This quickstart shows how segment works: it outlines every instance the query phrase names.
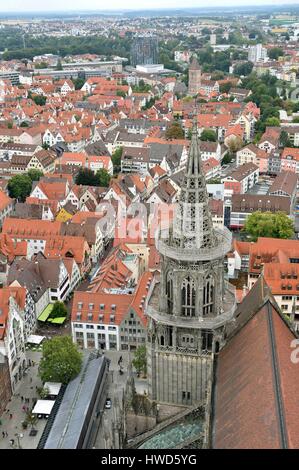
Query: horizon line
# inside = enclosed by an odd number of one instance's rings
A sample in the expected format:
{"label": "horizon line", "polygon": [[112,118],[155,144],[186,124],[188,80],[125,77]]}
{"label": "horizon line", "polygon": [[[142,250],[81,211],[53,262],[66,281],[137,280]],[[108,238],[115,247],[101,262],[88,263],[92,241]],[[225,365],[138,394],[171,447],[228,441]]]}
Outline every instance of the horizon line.
{"label": "horizon line", "polygon": [[76,9],[72,10],[71,8],[64,9],[42,10],[0,10],[0,14],[10,14],[39,13],[43,14],[48,13],[69,13],[67,12],[76,13],[85,13],[91,12],[95,13],[108,12],[117,12],[148,11],[158,11],[165,10],[169,11],[194,10],[206,10],[220,8],[224,9],[235,8],[261,8],[265,7],[280,8],[285,8],[290,7],[299,6],[299,0],[293,3],[285,3],[273,5],[269,0],[269,3],[260,4],[256,4],[248,3],[240,5],[237,4],[233,5],[227,5],[223,6],[219,4],[218,5],[204,6],[196,6],[182,7],[184,6],[158,7],[126,8],[119,8],[115,7],[98,9],[91,8],[83,9]]}

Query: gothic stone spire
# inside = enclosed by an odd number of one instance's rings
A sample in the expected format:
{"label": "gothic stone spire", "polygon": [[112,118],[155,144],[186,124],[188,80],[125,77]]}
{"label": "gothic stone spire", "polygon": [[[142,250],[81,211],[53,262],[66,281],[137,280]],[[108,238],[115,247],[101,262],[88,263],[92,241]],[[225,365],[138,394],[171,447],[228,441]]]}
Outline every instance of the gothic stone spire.
{"label": "gothic stone spire", "polygon": [[177,246],[184,248],[212,248],[215,244],[215,236],[213,228],[211,214],[209,209],[208,196],[205,179],[202,169],[196,120],[193,125],[191,144],[190,148],[183,182],[173,227],[173,238]]}

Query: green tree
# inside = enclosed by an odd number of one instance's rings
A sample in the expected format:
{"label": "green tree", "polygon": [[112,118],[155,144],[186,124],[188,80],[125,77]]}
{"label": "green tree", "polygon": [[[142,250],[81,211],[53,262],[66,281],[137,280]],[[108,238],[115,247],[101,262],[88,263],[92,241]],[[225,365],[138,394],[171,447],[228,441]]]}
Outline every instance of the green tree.
{"label": "green tree", "polygon": [[47,98],[45,96],[41,95],[36,95],[32,97],[32,98],[36,105],[43,106],[47,103],[46,102]]}
{"label": "green tree", "polygon": [[79,374],[82,364],[82,356],[77,347],[72,341],[71,337],[67,336],[57,336],[49,340],[44,342],[43,345],[42,358],[39,367],[39,374],[43,382],[49,381],[56,382],[60,382],[64,384],[67,384]]}
{"label": "green tree", "polygon": [[231,163],[233,156],[231,154],[227,153],[223,158],[221,162],[222,167],[223,165]]}
{"label": "green tree", "polygon": [[280,126],[280,120],[276,117],[268,117],[266,121],[266,125],[269,126]]}
{"label": "green tree", "polygon": [[266,237],[286,239],[291,238],[294,234],[294,225],[291,219],[283,212],[276,212],[276,213],[256,211],[248,216],[245,223],[243,230],[251,236],[254,241],[259,237]]}
{"label": "green tree", "polygon": [[102,168],[101,169],[97,171],[96,175],[97,181],[98,182],[97,186],[106,187],[108,187],[111,178],[109,174],[106,169]]}
{"label": "green tree", "polygon": [[248,61],[242,64],[236,65],[236,67],[234,69],[234,74],[238,76],[245,76],[249,75],[252,71],[254,63]]}
{"label": "green tree", "polygon": [[147,368],[146,349],[146,345],[143,345],[138,347],[134,354],[134,359],[133,357],[132,363],[138,374],[142,373],[146,376]]}
{"label": "green tree", "polygon": [[31,429],[35,430],[35,424],[37,423],[38,419],[37,415],[33,414],[32,411],[28,411],[26,414],[25,422],[26,424],[31,426]]}
{"label": "green tree", "polygon": [[184,132],[179,122],[175,121],[171,123],[171,124],[167,129],[165,135],[166,139],[170,139],[168,140],[175,139],[183,139],[184,137]]}
{"label": "green tree", "polygon": [[36,390],[38,394],[41,399],[46,399],[49,395],[50,392],[48,388],[47,387],[43,388],[45,387],[36,387],[38,388]]}
{"label": "green tree", "polygon": [[200,140],[205,141],[215,142],[217,141],[217,137],[216,132],[210,129],[204,129],[200,135]]}
{"label": "green tree", "polygon": [[240,137],[230,138],[227,144],[230,154],[234,155],[237,151],[241,149],[243,145],[243,142],[241,138]]}
{"label": "green tree", "polygon": [[7,127],[9,128],[7,129],[12,129],[13,127],[13,123],[12,122],[8,122]]}
{"label": "green tree", "polygon": [[48,66],[47,62],[41,61],[43,62],[37,63],[35,65],[35,69],[44,69],[48,67]]}
{"label": "green tree", "polygon": [[83,78],[78,77],[78,78],[72,80],[74,84],[75,88],[75,90],[81,90],[81,89],[83,86],[85,82],[85,79]]}
{"label": "green tree", "polygon": [[29,127],[28,123],[26,121],[22,121],[20,125],[21,128],[25,128]]}
{"label": "green tree", "polygon": [[288,133],[284,130],[282,130],[280,136],[280,145],[282,148],[287,147],[292,147],[292,143],[289,138]]}
{"label": "green tree", "polygon": [[57,71],[61,71],[63,70],[63,66],[62,65],[61,59],[60,58],[57,62],[57,64],[55,68]]}
{"label": "green tree", "polygon": [[96,181],[95,175],[93,171],[87,168],[83,168],[81,167],[75,178],[75,182],[77,185],[81,185],[94,186]]}
{"label": "green tree", "polygon": [[116,94],[117,96],[125,98],[126,97],[126,93],[122,90],[117,90]]}
{"label": "green tree", "polygon": [[8,184],[9,196],[16,199],[20,202],[24,202],[26,198],[26,197],[30,195],[32,187],[32,181],[30,177],[26,174],[19,174],[21,175],[16,175],[14,176],[10,179]]}
{"label": "green tree", "polygon": [[27,172],[29,173],[27,173],[32,182],[35,181],[39,181],[42,176],[43,176],[43,172],[37,169],[32,169]]}
{"label": "green tree", "polygon": [[63,302],[57,301],[56,301],[53,306],[53,308],[50,314],[50,318],[62,318],[67,316],[67,310]]}
{"label": "green tree", "polygon": [[93,186],[101,186],[106,187],[109,185],[110,177],[109,173],[104,169],[103,168],[99,170],[96,174],[91,170],[87,168],[80,168],[80,169],[76,176],[75,180],[76,184],[80,185]]}
{"label": "green tree", "polygon": [[217,178],[215,177],[208,180],[209,185],[210,184],[220,184],[221,182],[221,178]]}
{"label": "green tree", "polygon": [[220,92],[223,93],[228,93],[232,87],[232,83],[231,82],[227,82],[221,85],[220,86]]}
{"label": "green tree", "polygon": [[132,91],[138,93],[145,93],[150,91],[151,90],[151,86],[150,85],[145,83],[143,79],[142,79],[140,80],[139,81],[138,86],[132,86]]}
{"label": "green tree", "polygon": [[119,147],[113,152],[112,157],[112,161],[114,170],[114,174],[118,174],[121,168],[121,156],[122,158],[123,147]]}
{"label": "green tree", "polygon": [[282,48],[276,47],[274,47],[268,50],[268,57],[271,59],[276,60],[280,57],[284,55],[284,52]]}

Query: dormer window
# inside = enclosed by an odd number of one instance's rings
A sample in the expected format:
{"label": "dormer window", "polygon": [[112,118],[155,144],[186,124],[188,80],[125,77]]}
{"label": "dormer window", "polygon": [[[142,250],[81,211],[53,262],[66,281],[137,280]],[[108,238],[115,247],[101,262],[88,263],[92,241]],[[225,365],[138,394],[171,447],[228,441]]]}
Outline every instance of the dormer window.
{"label": "dormer window", "polygon": [[81,320],[81,313],[79,312],[77,312],[76,318],[77,320]]}
{"label": "dormer window", "polygon": [[113,323],[114,323],[115,319],[115,315],[112,315],[111,313],[110,318],[110,322]]}
{"label": "dormer window", "polygon": [[78,302],[78,309],[82,309],[83,307],[83,302]]}
{"label": "dormer window", "polygon": [[106,306],[104,304],[100,304],[100,310],[104,310],[104,306]]}
{"label": "dormer window", "polygon": [[89,304],[89,309],[92,310],[93,310],[94,306],[94,304],[92,303]]}
{"label": "dormer window", "polygon": [[93,315],[90,311],[88,314],[88,321],[92,321],[93,319]]}

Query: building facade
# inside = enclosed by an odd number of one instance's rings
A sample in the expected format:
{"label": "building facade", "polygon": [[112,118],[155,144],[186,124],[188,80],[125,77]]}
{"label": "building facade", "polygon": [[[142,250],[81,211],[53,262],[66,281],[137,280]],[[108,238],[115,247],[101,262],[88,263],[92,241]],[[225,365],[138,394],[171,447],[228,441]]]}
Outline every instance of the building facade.
{"label": "building facade", "polygon": [[139,36],[134,39],[131,50],[131,65],[135,66],[137,65],[141,65],[158,64],[158,38],[154,36]]}

